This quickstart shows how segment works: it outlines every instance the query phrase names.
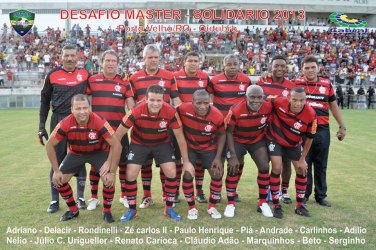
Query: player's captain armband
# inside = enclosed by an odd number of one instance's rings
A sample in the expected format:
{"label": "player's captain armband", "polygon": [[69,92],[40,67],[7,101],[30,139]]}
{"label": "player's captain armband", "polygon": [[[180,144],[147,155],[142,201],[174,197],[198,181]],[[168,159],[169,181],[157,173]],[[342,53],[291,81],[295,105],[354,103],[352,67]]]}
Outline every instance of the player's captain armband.
{"label": "player's captain armband", "polygon": [[311,133],[314,134],[316,134],[317,126],[317,119],[314,119],[313,123],[312,121],[312,129]]}

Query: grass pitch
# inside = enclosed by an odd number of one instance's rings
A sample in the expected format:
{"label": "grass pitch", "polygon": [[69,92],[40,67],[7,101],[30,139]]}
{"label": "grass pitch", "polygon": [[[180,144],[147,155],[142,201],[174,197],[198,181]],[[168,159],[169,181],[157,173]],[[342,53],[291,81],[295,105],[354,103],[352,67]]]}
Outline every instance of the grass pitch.
{"label": "grass pitch", "polygon": [[[110,225],[103,222],[101,215],[101,207],[95,211],[82,211],[77,219],[63,223],[58,220],[67,208],[61,198],[59,212],[55,214],[47,214],[46,209],[50,200],[48,176],[49,164],[44,148],[37,143],[38,110],[0,110],[0,117],[0,177],[1,189],[0,196],[1,232],[0,249],[30,249],[34,248],[55,249],[77,249],[81,247],[88,249],[165,249],[169,247],[183,249],[230,249],[330,249],[334,248],[365,249],[376,249],[376,217],[373,213],[375,205],[376,195],[374,191],[376,135],[376,110],[342,110],[347,128],[347,137],[342,143],[334,137],[337,127],[332,119],[332,137],[328,171],[328,198],[332,203],[332,208],[324,208],[309,200],[308,207],[312,218],[303,218],[294,214],[294,205],[284,205],[285,218],[281,220],[270,218],[265,218],[256,212],[257,200],[256,167],[247,156],[245,169],[239,187],[239,193],[243,202],[238,203],[235,217],[213,220],[206,214],[206,204],[197,204],[200,213],[198,222],[186,220],[187,206],[181,191],[182,202],[175,208],[183,217],[183,222],[174,222],[162,215],[161,189],[158,171],[154,167],[152,189],[156,205],[145,210],[139,209],[140,217],[128,223],[116,222]],[[119,186],[118,183],[113,206],[113,214],[117,221],[125,211],[124,207],[118,203]],[[205,194],[209,194],[209,174],[205,175]],[[289,193],[293,198],[295,193],[293,174]],[[218,206],[219,211],[223,214],[226,198]],[[87,181],[85,199],[89,198],[89,181]],[[139,184],[138,204],[141,200],[142,188]],[[75,179],[71,183],[75,190]],[[224,189],[221,196],[225,197]]]}

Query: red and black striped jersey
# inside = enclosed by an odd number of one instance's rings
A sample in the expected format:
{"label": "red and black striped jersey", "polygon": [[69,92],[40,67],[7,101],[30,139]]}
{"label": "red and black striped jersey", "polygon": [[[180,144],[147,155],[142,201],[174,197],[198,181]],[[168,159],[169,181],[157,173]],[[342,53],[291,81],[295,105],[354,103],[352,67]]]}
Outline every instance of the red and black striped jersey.
{"label": "red and black striped jersey", "polygon": [[292,89],[295,87],[295,83],[292,82],[287,79],[286,79],[281,83],[277,83],[273,82],[272,78],[268,77],[265,82],[260,80],[256,83],[261,87],[262,87],[266,101],[277,97],[287,97]]}
{"label": "red and black striped jersey", "polygon": [[209,110],[207,115],[203,117],[196,114],[192,103],[188,102],[189,103],[183,103],[177,107],[177,111],[183,125],[183,129],[184,133],[187,143],[188,147],[194,150],[203,151],[215,150],[217,146],[216,136],[218,132],[224,132],[225,130],[224,120],[223,116],[219,110],[213,106],[209,106]]}
{"label": "red and black striped jersey", "polygon": [[206,90],[209,80],[209,78],[207,74],[199,70],[195,76],[188,76],[184,70],[180,70],[180,71],[174,73],[176,83],[179,95],[179,99],[180,98],[182,102],[192,102],[193,97],[193,93],[197,90],[202,89]]}
{"label": "red and black striped jersey", "polygon": [[262,105],[257,112],[252,112],[249,108],[245,99],[239,103],[234,105],[230,110],[226,118],[226,122],[228,119],[228,125],[234,127],[233,134],[234,141],[243,144],[252,144],[260,141],[264,138],[265,132],[273,110],[272,104],[269,102],[263,100]]}
{"label": "red and black striped jersey", "polygon": [[105,78],[103,74],[96,74],[98,75],[91,76],[88,81],[89,85],[86,93],[92,96],[92,111],[95,112],[105,118],[112,127],[116,130],[125,114],[125,107],[127,98],[133,98],[134,94],[130,85],[129,82],[123,81],[119,75],[116,75],[113,79]]}
{"label": "red and black striped jersey", "polygon": [[80,126],[77,122],[75,118],[72,114],[68,116],[59,123],[52,132],[51,136],[55,137],[59,141],[66,137],[69,145],[69,152],[80,155],[102,150],[103,151],[108,151],[108,145],[105,140],[106,139],[111,137],[114,133],[114,131],[107,121],[98,115],[93,112],[90,112],[89,120],[86,126]]}
{"label": "red and black striped jersey", "polygon": [[297,86],[304,87],[306,94],[307,102],[315,111],[317,116],[318,122],[318,127],[329,127],[329,103],[335,101],[336,101],[335,91],[329,79],[323,78],[319,78],[317,82],[308,82],[303,78],[299,78],[295,80]]}
{"label": "red and black striped jersey", "polygon": [[43,125],[47,118],[50,107],[51,104],[52,108],[52,112],[60,114],[67,115],[71,113],[71,99],[74,95],[79,94],[84,94],[87,87],[89,75],[88,71],[84,69],[76,69],[70,72],[65,70],[61,67],[59,67],[50,71],[46,76],[44,85],[41,91],[40,121]]}
{"label": "red and black striped jersey", "polygon": [[162,69],[158,69],[157,73],[152,75],[151,74],[147,74],[145,70],[141,70],[137,72],[130,77],[130,81],[132,88],[134,92],[136,102],[140,102],[144,100],[146,96],[147,89],[150,85],[157,84],[164,88],[164,98],[165,102],[169,103],[171,99],[178,97],[178,93],[176,84],[174,76],[172,72]]}
{"label": "red and black striped jersey", "polygon": [[306,136],[309,138],[313,138],[316,132],[317,124],[317,119],[314,110],[307,104],[305,104],[303,109],[299,114],[295,114],[290,111],[290,105],[288,99],[283,97],[279,97],[272,100],[274,110],[269,127],[268,127],[266,135],[269,140],[276,140],[279,145],[286,147],[295,147],[299,145],[302,141],[302,137]]}
{"label": "red and black striped jersey", "polygon": [[145,101],[140,103],[136,106],[124,116],[121,123],[124,127],[129,129],[132,128],[131,135],[131,142],[137,144],[148,146],[155,146],[155,145],[167,143],[171,141],[170,134],[168,130],[169,128],[176,129],[181,127],[181,122],[179,117],[175,109],[169,104],[164,102],[159,114],[150,114],[148,110],[147,104]]}
{"label": "red and black striped jersey", "polygon": [[248,76],[244,74],[239,72],[236,79],[232,80],[228,79],[224,73],[221,73],[213,77],[209,82],[207,89],[209,93],[213,94],[213,102],[214,106],[218,108],[222,113],[226,118],[226,116],[232,105],[233,105],[241,101],[245,97],[246,89],[252,84]]}

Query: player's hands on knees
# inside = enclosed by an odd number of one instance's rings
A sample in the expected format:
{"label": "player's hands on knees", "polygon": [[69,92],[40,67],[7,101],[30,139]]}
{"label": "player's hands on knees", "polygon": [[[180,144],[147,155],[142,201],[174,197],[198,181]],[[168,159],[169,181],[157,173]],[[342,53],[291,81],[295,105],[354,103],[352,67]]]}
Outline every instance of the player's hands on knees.
{"label": "player's hands on knees", "polygon": [[221,177],[223,174],[223,163],[220,157],[218,159],[217,157],[215,158],[214,159],[212,163],[211,168],[213,170],[213,174],[216,176]]}
{"label": "player's hands on knees", "polygon": [[48,138],[48,134],[45,128],[40,128],[38,131],[38,140],[40,144],[44,146],[45,144],[43,139],[44,137],[46,141],[47,141],[49,137]]}
{"label": "player's hands on knees", "polygon": [[306,176],[307,175],[308,165],[305,160],[304,158],[302,159],[300,159],[297,163],[297,171],[298,173],[304,175],[302,176]]}
{"label": "player's hands on knees", "polygon": [[238,173],[239,168],[240,164],[236,156],[231,156],[229,160],[228,161],[229,167],[228,171],[230,175],[237,175]]}
{"label": "player's hands on knees", "polygon": [[54,171],[52,178],[52,181],[55,186],[58,187],[62,186],[64,184],[63,181],[63,173],[59,170],[55,171]]}
{"label": "player's hands on knees", "polygon": [[193,178],[195,175],[195,171],[194,166],[190,163],[192,162],[186,161],[184,161],[183,166],[183,171],[186,172],[188,172]]}
{"label": "player's hands on knees", "polygon": [[103,176],[109,172],[110,168],[110,163],[109,161],[105,161],[103,165],[101,167],[99,172],[100,176]]}

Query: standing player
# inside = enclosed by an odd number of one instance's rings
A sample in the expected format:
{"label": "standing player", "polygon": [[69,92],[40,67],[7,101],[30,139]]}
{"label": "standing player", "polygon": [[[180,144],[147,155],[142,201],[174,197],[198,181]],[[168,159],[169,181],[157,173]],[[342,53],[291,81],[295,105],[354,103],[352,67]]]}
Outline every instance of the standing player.
{"label": "standing player", "polygon": [[[208,75],[199,69],[200,63],[200,58],[198,52],[188,52],[184,58],[184,69],[179,71],[174,74],[179,95],[182,102],[192,102],[193,98],[193,94],[196,90],[201,89],[206,89],[209,81]],[[204,193],[202,189],[204,178],[205,170],[202,166],[201,162],[199,159],[195,162],[195,171],[196,193],[196,200],[200,203],[207,203]]]}
{"label": "standing player", "polygon": [[[121,150],[121,145],[115,136],[113,136],[114,132],[108,122],[94,113],[90,111],[90,105],[87,95],[79,94],[73,97],[71,101],[71,112],[73,113],[57,124],[46,145],[46,150],[54,172],[52,179],[53,183],[67,204],[70,209],[61,217],[61,221],[66,221],[78,216],[79,212],[73,197],[71,188],[68,182],[74,175],[79,173],[85,167],[85,163],[89,163],[95,166],[100,173],[104,183],[103,196],[104,200],[103,215],[103,219],[108,223],[114,222],[111,212],[111,206],[115,188],[114,190],[115,177],[118,163]],[[55,147],[63,139],[67,140],[69,144],[69,151],[60,165],[58,162]],[[108,152],[108,146],[106,142],[110,145],[110,152]]]}
{"label": "standing player", "polygon": [[176,137],[182,156],[184,164],[182,168],[194,177],[194,167],[188,160],[187,146],[181,126],[180,119],[175,110],[172,106],[164,101],[164,88],[158,85],[152,85],[148,87],[146,94],[146,101],[141,103],[133,108],[123,119],[121,124],[116,131],[116,134],[120,140],[132,127],[130,150],[129,150],[125,184],[126,190],[126,195],[130,209],[119,219],[123,222],[129,221],[133,218],[137,216],[136,206],[137,186],[137,178],[142,165],[144,165],[150,154],[153,157],[163,170],[166,177],[164,189],[166,194],[165,207],[164,214],[174,220],[181,221],[181,216],[174,211],[172,207],[174,202],[177,187],[176,174],[176,169],[174,151],[171,142],[171,137],[169,129],[172,129]]}
{"label": "standing player", "polygon": [[[239,66],[240,66],[238,57],[234,55],[228,55],[223,59],[224,72],[213,77],[209,83],[208,88],[209,93],[213,94],[213,105],[220,110],[225,118],[228,112],[233,105],[243,100],[247,89],[251,84],[249,77],[239,71]],[[232,186],[236,183],[238,183],[242,174],[244,164],[240,164],[237,174],[227,172],[226,181],[226,189],[228,200],[228,204],[225,211],[225,214],[233,214],[235,210],[235,206],[232,204],[234,200],[239,203],[240,200],[235,190]],[[227,146],[225,146],[222,155],[223,163],[227,153]]]}
{"label": "standing player", "polygon": [[[143,53],[145,68],[137,72],[130,77],[130,82],[135,95],[135,99],[137,103],[145,100],[147,88],[151,85],[157,84],[164,88],[164,101],[170,104],[170,98],[174,106],[176,106],[181,103],[178,93],[173,73],[163,69],[159,69],[160,52],[158,47],[154,44],[150,44],[145,46]],[[152,171],[152,159],[148,159],[145,166],[141,170],[141,175],[144,193],[143,196],[143,201],[140,205],[140,208],[146,208],[154,203],[152,197],[151,191]],[[178,179],[180,179],[181,173],[181,166],[179,163],[177,168],[178,172]],[[162,186],[165,177],[161,171],[161,176]],[[176,159],[180,160],[181,157],[177,156]]]}
{"label": "standing player", "polygon": [[[56,125],[63,119],[71,113],[71,99],[75,94],[84,94],[87,87],[87,80],[90,74],[84,69],[76,69],[77,57],[77,50],[75,45],[66,45],[62,50],[62,67],[51,70],[46,77],[44,85],[41,94],[40,119],[38,137],[41,144],[44,145],[43,138],[48,139],[48,134],[45,128],[45,124],[49,113],[50,106],[52,106],[52,115],[50,125],[50,131],[53,131]],[[86,205],[84,199],[84,191],[86,179],[86,169],[81,167],[81,171],[77,177],[77,200],[79,209],[85,209]],[[53,169],[50,170],[50,183],[52,200],[46,212],[55,213],[59,208],[59,194],[52,182]],[[67,140],[63,139],[56,147],[56,153],[58,163],[59,165],[67,154]]]}
{"label": "standing player", "polygon": [[[216,204],[220,197],[222,187],[223,165],[221,158],[223,148],[226,138],[224,120],[220,111],[210,104],[210,95],[206,91],[201,89],[194,92],[192,103],[188,102],[182,104],[177,107],[177,111],[182,121],[184,134],[188,145],[188,154],[190,162],[197,162],[199,159],[205,169],[207,169],[211,177],[210,190],[210,196],[208,208],[208,212],[212,218],[217,219],[221,218],[221,214],[216,210]],[[193,177],[189,172],[185,172],[183,176],[183,191],[189,206],[188,219],[197,219],[198,215],[198,211],[196,207],[195,202],[193,183]]]}
{"label": "standing player", "polygon": [[[245,100],[242,101],[231,108],[226,120],[228,120],[227,133],[227,142],[230,154],[229,163],[229,170],[230,174],[236,174],[240,165],[244,163],[244,155],[248,153],[250,154],[258,169],[258,174],[257,181],[259,189],[259,200],[257,210],[267,217],[273,217],[273,214],[270,208],[266,202],[267,194],[267,189],[269,185],[269,159],[268,152],[264,138],[266,128],[272,112],[272,103],[263,100],[263,91],[261,87],[256,85],[252,85],[247,88]],[[232,213],[225,214],[226,217],[234,217],[235,209],[234,209]],[[236,189],[238,183],[233,183],[232,188]],[[233,205],[235,207],[235,200],[228,203]]]}
{"label": "standing player", "polygon": [[[305,192],[307,183],[307,164],[305,158],[311,146],[313,138],[316,132],[317,122],[315,112],[306,102],[306,95],[303,88],[296,87],[292,89],[287,99],[280,97],[272,100],[274,111],[271,120],[270,125],[267,130],[268,148],[272,164],[272,170],[270,176],[270,187],[272,195],[274,211],[274,217],[279,218],[283,218],[283,211],[279,201],[280,176],[282,169],[282,155],[286,155],[292,162],[296,171],[295,188],[296,186],[296,202],[295,213],[303,216],[310,217],[308,210],[303,206]],[[306,138],[302,149],[302,140],[305,135]]]}
{"label": "standing player", "polygon": [[[307,94],[307,102],[315,111],[318,118],[318,123],[317,134],[314,139],[311,149],[308,154],[306,160],[308,164],[308,180],[306,196],[306,200],[307,202],[312,192],[313,182],[315,186],[315,199],[317,203],[323,206],[329,207],[331,206],[330,202],[326,199],[327,195],[327,186],[326,175],[330,141],[329,116],[329,109],[340,127],[339,128],[337,135],[338,140],[342,141],[346,134],[346,128],[339,108],[337,104],[333,86],[331,84],[329,79],[319,78],[318,76],[319,68],[317,59],[312,56],[307,56],[302,63],[303,78],[298,78],[296,81],[297,86],[304,87]],[[314,168],[314,177],[312,177],[312,163]]]}
{"label": "standing player", "polygon": [[[90,77],[88,81],[89,83],[87,94],[92,95],[92,111],[105,118],[114,130],[116,130],[125,114],[125,106],[126,104],[129,110],[134,107],[133,92],[129,83],[122,80],[120,76],[116,73],[117,71],[119,59],[115,51],[107,50],[102,55],[102,63],[103,73],[98,74]],[[125,205],[126,199],[124,199],[125,194],[124,181],[125,183],[126,159],[129,146],[128,137],[124,136],[121,142],[122,146],[122,153],[119,164],[119,178],[121,185],[121,195],[120,199],[121,203]],[[96,166],[91,166],[90,176],[91,190],[92,196],[88,203],[87,210],[94,210],[99,203],[97,194],[98,190],[98,185],[100,176],[96,171]]]}
{"label": "standing player", "polygon": [[[257,82],[258,85],[262,87],[266,100],[270,100],[277,97],[283,97],[287,98],[292,88],[296,85],[284,77],[287,70],[287,65],[285,57],[280,55],[272,57],[271,67],[272,65],[271,73],[271,77],[264,77]],[[282,177],[282,182],[281,186],[282,194],[282,199],[285,204],[291,204],[292,200],[287,193],[291,176],[291,162],[286,156],[282,156],[283,160]]]}

